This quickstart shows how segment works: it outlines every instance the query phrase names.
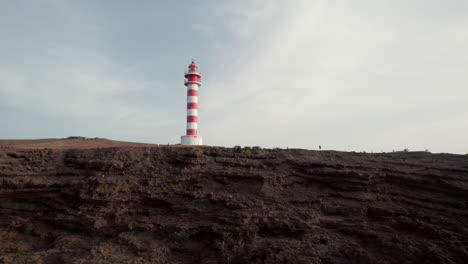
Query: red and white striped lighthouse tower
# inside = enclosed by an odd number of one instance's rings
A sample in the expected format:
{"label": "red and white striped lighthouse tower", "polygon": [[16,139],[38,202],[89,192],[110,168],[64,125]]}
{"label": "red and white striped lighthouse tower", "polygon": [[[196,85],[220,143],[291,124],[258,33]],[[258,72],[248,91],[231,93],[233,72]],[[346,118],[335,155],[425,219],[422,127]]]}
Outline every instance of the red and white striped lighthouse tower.
{"label": "red and white striped lighthouse tower", "polygon": [[181,145],[202,145],[202,137],[198,135],[198,89],[201,84],[201,75],[198,71],[198,66],[193,59],[192,62],[188,67],[188,71],[185,72],[185,86],[187,86],[187,116],[186,135],[181,137]]}

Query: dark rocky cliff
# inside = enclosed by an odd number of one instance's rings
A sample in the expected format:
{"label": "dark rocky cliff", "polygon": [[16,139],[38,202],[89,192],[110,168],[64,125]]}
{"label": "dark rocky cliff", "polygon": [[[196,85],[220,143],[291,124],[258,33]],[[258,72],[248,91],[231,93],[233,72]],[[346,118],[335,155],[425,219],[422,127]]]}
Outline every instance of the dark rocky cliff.
{"label": "dark rocky cliff", "polygon": [[372,154],[295,150],[242,150],[207,147],[195,148],[157,147],[70,150],[38,150],[0,149],[0,263],[302,263],[467,263],[468,257],[468,156],[417,152]]}

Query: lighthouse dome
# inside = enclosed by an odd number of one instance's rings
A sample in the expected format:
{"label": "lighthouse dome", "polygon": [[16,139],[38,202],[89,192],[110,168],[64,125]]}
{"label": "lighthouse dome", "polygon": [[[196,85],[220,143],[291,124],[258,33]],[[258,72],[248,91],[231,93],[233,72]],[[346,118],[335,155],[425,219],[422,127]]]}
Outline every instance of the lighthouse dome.
{"label": "lighthouse dome", "polygon": [[189,68],[195,67],[199,67],[198,66],[192,58],[192,61],[190,65],[189,64]]}

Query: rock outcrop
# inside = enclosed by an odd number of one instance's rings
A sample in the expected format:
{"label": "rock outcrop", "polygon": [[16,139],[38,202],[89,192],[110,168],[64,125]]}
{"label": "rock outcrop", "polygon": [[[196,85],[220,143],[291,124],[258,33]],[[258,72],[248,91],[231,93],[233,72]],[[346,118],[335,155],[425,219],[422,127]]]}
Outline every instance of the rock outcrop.
{"label": "rock outcrop", "polygon": [[66,150],[0,148],[0,263],[280,263],[465,263],[468,259],[468,156],[419,152],[376,154],[325,151],[232,149],[209,147],[161,147],[151,147]]}

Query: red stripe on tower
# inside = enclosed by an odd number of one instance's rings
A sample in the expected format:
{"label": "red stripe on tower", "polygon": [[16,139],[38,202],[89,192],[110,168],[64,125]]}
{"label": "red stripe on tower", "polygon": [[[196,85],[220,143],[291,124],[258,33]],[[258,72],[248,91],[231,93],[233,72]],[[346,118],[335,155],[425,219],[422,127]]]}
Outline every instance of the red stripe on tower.
{"label": "red stripe on tower", "polygon": [[190,89],[189,88],[187,95],[188,96],[198,96],[198,90]]}
{"label": "red stripe on tower", "polygon": [[195,129],[187,129],[186,134],[189,135],[193,135],[191,136],[196,135],[197,135],[197,130]]}
{"label": "red stripe on tower", "polygon": [[194,123],[198,122],[198,117],[196,116],[187,116],[187,122],[194,122]]}
{"label": "red stripe on tower", "polygon": [[187,103],[187,109],[198,109],[198,104],[196,103]]}

